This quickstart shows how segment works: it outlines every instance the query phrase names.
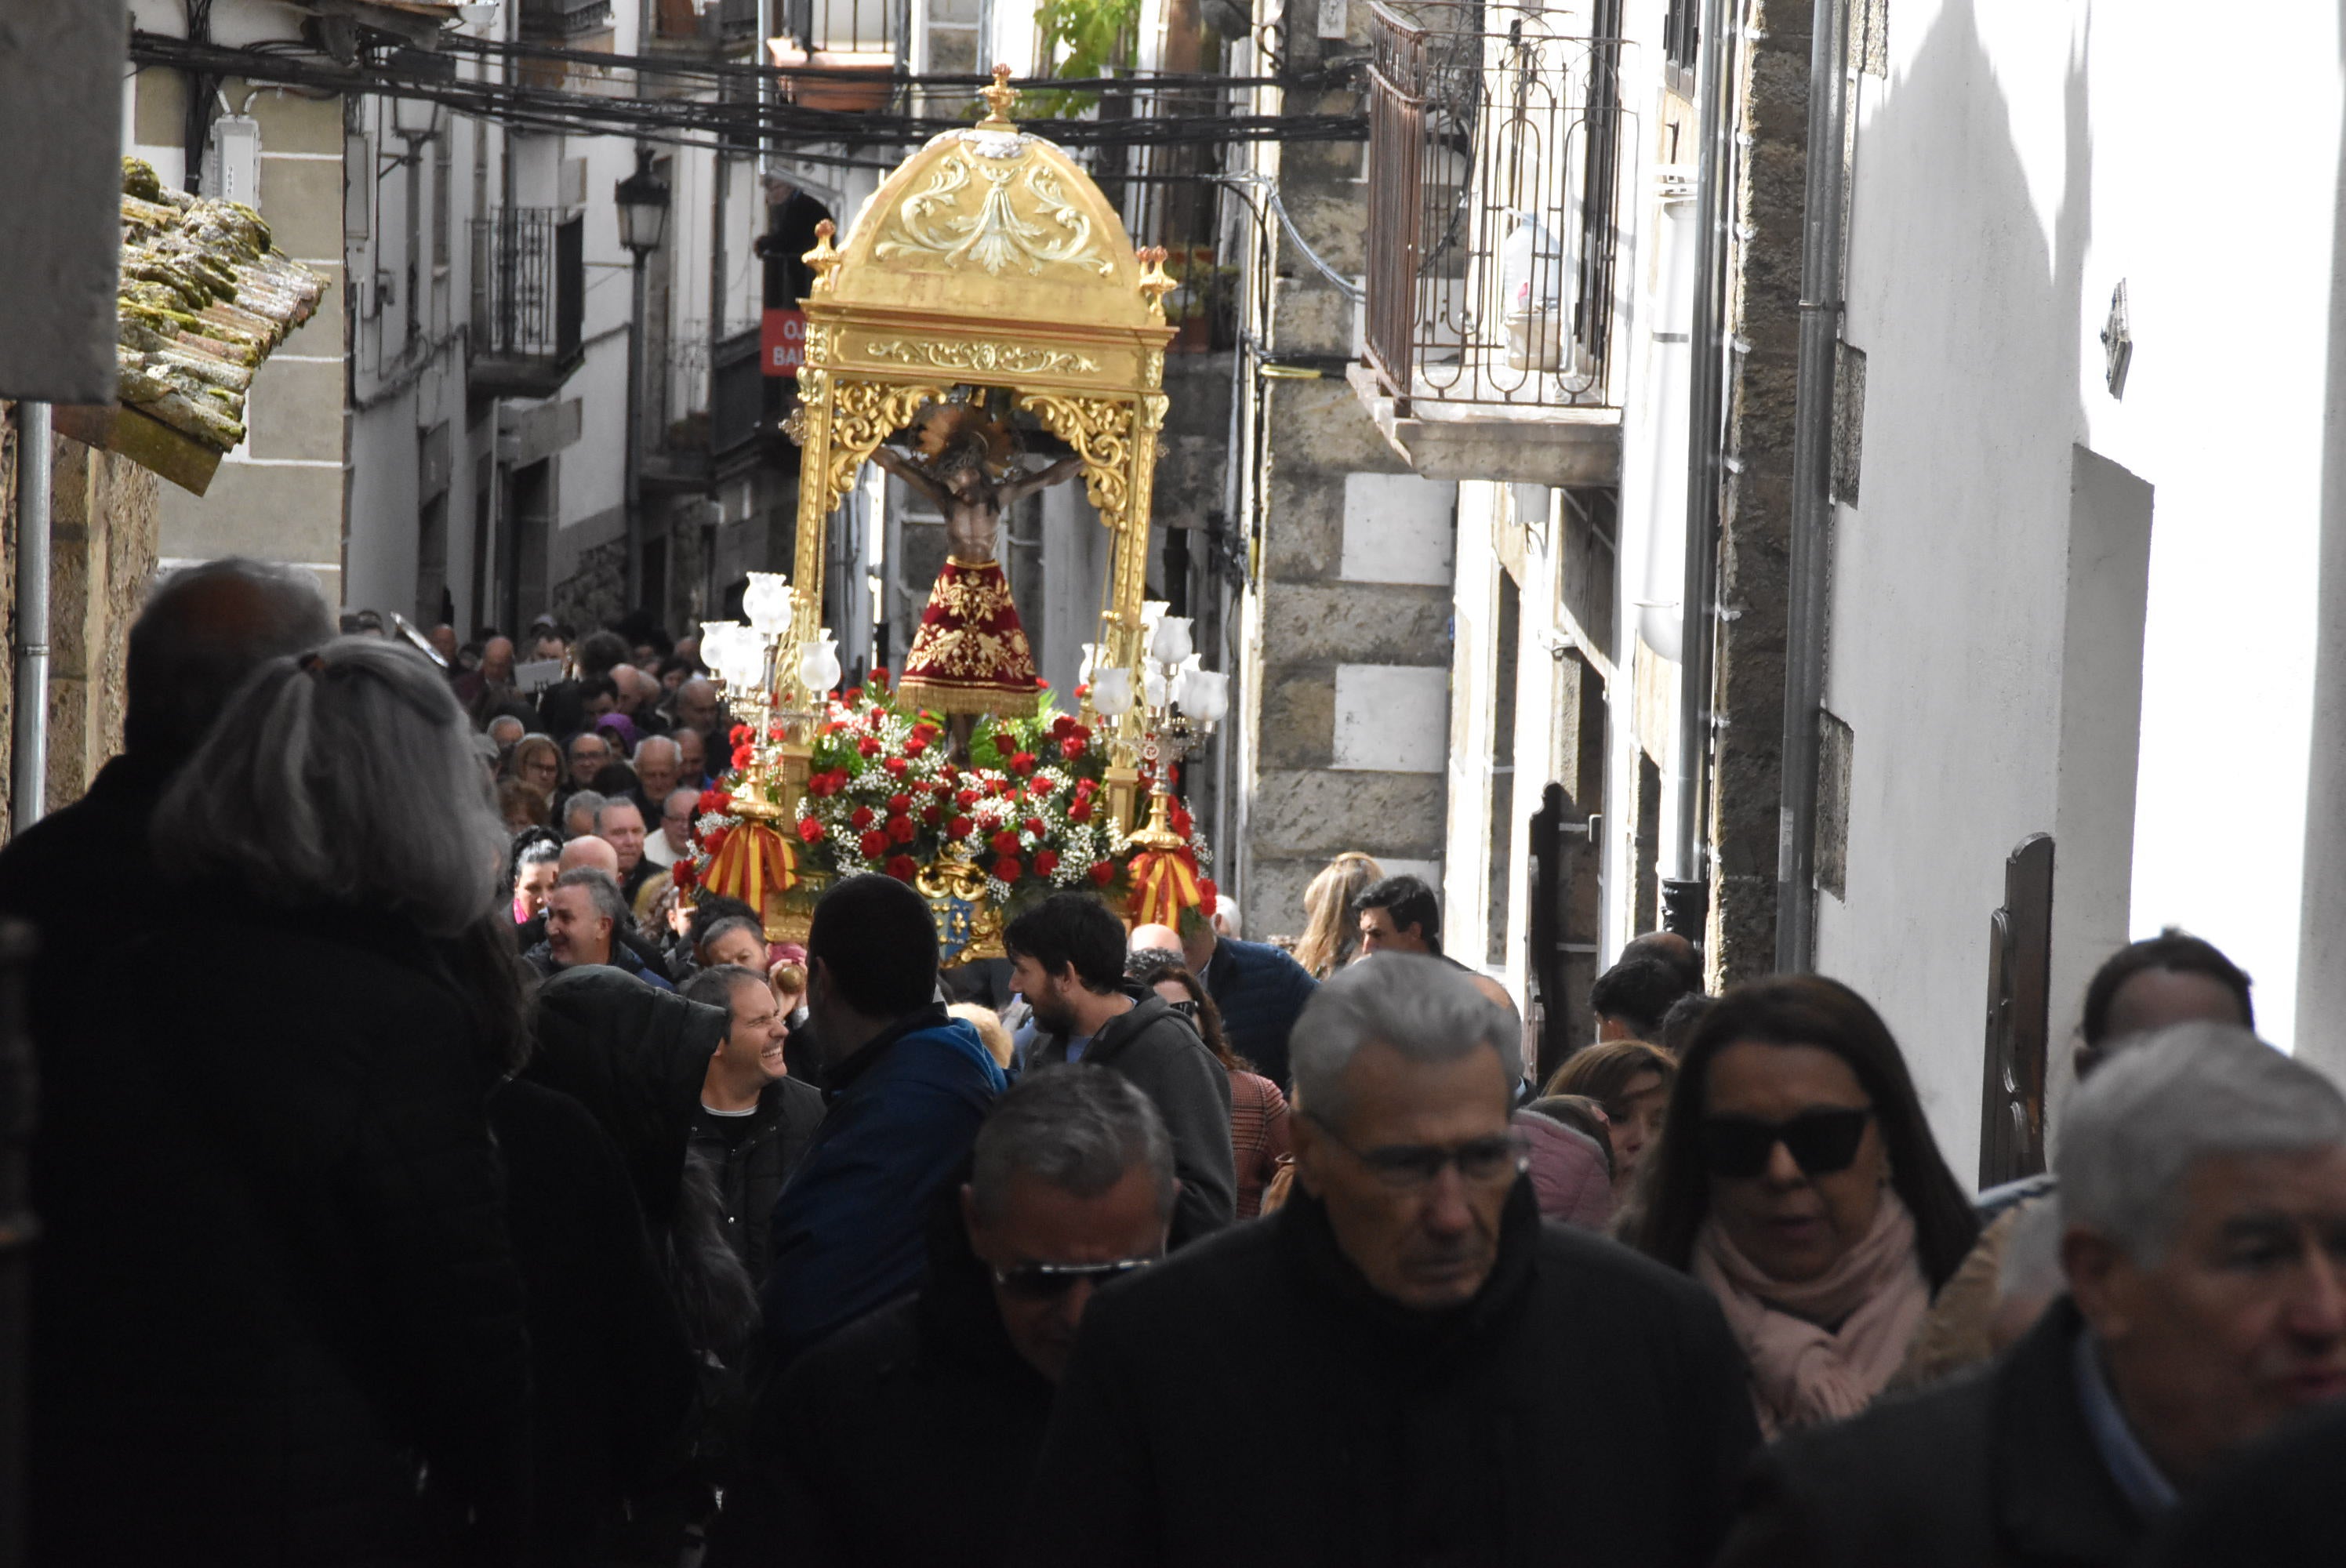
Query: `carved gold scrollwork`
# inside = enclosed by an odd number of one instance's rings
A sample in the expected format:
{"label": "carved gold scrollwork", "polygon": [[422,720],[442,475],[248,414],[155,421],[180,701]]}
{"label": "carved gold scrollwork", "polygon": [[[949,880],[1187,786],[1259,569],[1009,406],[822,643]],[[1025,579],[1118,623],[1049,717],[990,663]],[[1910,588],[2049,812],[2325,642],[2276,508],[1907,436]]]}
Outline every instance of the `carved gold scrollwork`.
{"label": "carved gold scrollwork", "polygon": [[[1077,265],[1107,278],[1114,273],[1113,261],[1098,252],[1091,219],[1064,194],[1049,167],[1025,155],[974,166],[968,151],[957,148],[940,161],[926,186],[901,202],[873,249],[875,257],[887,259],[908,254],[933,257],[950,267],[971,261],[994,277],[1021,265],[1029,275],[1039,274],[1046,264]],[[974,172],[985,184],[974,212],[958,212]],[[1042,221],[1021,207],[1038,208]]]}
{"label": "carved gold scrollwork", "polygon": [[1067,443],[1084,461],[1087,496],[1100,514],[1103,524],[1118,531],[1127,524],[1134,413],[1132,403],[1121,400],[1036,393],[1020,397],[1018,406],[1035,412],[1047,430]]}
{"label": "carved gold scrollwork", "polygon": [[862,351],[869,356],[907,365],[924,365],[948,370],[1027,374],[1096,373],[1100,366],[1092,357],[1070,351],[983,341],[878,340],[866,340]]}
{"label": "carved gold scrollwork", "polygon": [[905,425],[923,403],[945,401],[946,388],[937,385],[909,385],[840,379],[831,396],[831,436],[821,514],[827,516],[852,487],[862,464],[886,438]]}

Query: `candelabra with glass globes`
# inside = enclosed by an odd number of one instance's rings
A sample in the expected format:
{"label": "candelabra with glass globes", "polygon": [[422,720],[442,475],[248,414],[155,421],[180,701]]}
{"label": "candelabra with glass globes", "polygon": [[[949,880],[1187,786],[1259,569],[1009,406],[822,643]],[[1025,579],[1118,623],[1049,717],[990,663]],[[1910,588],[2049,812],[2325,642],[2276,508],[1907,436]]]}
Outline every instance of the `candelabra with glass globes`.
{"label": "candelabra with glass globes", "polygon": [[806,693],[807,708],[783,706],[784,646],[795,622],[795,594],[782,573],[752,572],[742,600],[746,623],[714,622],[704,625],[701,656],[724,691],[729,705],[750,729],[750,759],[733,795],[733,809],[741,816],[768,823],[793,819],[804,782],[810,735],[822,697],[840,678],[835,643],[827,640],[801,644],[797,665],[797,690]]}
{"label": "candelabra with glass globes", "polygon": [[1139,688],[1136,691],[1134,667],[1100,664],[1106,649],[1100,645],[1086,645],[1090,706],[1103,718],[1115,722],[1137,710],[1141,732],[1139,759],[1149,777],[1150,797],[1148,820],[1131,834],[1131,841],[1149,850],[1172,850],[1186,842],[1171,827],[1171,779],[1174,768],[1227,715],[1228,675],[1206,670],[1192,647],[1190,618],[1168,615],[1169,604],[1152,600],[1144,606],[1142,656],[1138,663]]}

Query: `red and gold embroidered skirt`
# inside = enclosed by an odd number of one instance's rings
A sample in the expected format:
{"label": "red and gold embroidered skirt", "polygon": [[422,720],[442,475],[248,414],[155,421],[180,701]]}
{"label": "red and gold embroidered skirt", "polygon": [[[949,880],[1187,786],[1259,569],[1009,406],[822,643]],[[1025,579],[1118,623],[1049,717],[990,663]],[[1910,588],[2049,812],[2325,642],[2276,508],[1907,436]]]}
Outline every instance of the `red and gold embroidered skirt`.
{"label": "red and gold embroidered skirt", "polygon": [[969,562],[950,556],[935,581],[903,672],[898,690],[905,705],[945,714],[1023,714],[1031,709],[1039,686],[1035,663],[1002,566],[996,561]]}

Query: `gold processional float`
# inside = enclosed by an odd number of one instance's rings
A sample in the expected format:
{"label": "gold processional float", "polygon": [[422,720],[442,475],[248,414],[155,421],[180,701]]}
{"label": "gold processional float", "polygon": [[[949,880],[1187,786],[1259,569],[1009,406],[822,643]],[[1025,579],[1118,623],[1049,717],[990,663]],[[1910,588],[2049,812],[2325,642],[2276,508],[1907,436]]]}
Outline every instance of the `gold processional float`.
{"label": "gold processional float", "polygon": [[[996,66],[983,121],[938,135],[891,174],[835,249],[830,222],[818,226],[798,409],[787,428],[802,450],[794,578],[752,573],[740,622],[705,626],[702,651],[737,716],[730,769],[699,804],[694,858],[678,880],[750,903],[773,940],[803,940],[816,899],[837,878],[871,871],[907,881],[931,902],[945,962],[999,956],[1006,914],[1061,889],[1096,889],[1133,920],[1176,926],[1211,917],[1215,898],[1206,842],[1173,791],[1180,756],[1227,711],[1227,677],[1201,668],[1186,621],[1145,598],[1153,473],[1164,415],[1165,295],[1176,289],[1159,249],[1136,251],[1114,207],[1060,148],[1014,125],[1008,67]],[[883,669],[843,694],[838,645],[821,623],[829,524],[870,460],[934,501],[946,516],[951,550],[894,686]],[[1003,508],[1024,494],[1076,473],[1115,544],[1096,643],[1087,645],[1074,712],[1060,711],[1035,667],[994,544]],[[1030,470],[1028,443],[1066,454]]]}

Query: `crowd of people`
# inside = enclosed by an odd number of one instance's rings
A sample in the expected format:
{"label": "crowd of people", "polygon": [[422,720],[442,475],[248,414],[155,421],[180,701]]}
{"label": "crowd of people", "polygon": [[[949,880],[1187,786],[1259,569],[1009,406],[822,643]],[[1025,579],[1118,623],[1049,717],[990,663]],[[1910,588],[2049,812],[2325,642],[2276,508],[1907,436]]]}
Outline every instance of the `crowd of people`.
{"label": "crowd of people", "polygon": [[[2258,1040],[2249,979],[2209,943],[2172,932],[2113,954],[2086,992],[2052,1171],[1974,1197],[1948,1166],[1893,1033],[1858,991],[1821,976],[1776,976],[1710,993],[1694,945],[1660,932],[1630,942],[1588,995],[1592,1037],[1543,1076],[1506,986],[1445,956],[1434,890],[1349,853],[1312,881],[1293,942],[1246,941],[1229,919],[1136,927],[1092,895],[1062,892],[1014,911],[1000,959],[944,967],[929,904],[893,878],[849,876],[822,892],[802,946],[770,942],[762,912],[676,884],[728,718],[688,639],[553,626],[423,653],[333,619],[299,575],[233,559],[183,570],[159,588],[131,634],[126,748],[78,800],[0,850],[0,909],[38,931],[27,1013],[39,1060],[26,1518],[36,1563],[941,1565],[2102,1564],[2323,1561],[2346,1529],[2333,1466],[2346,1452],[2346,1098],[2322,1074]],[[168,1023],[107,1000],[120,975],[170,1001]],[[517,660],[561,673],[525,696]]]}

